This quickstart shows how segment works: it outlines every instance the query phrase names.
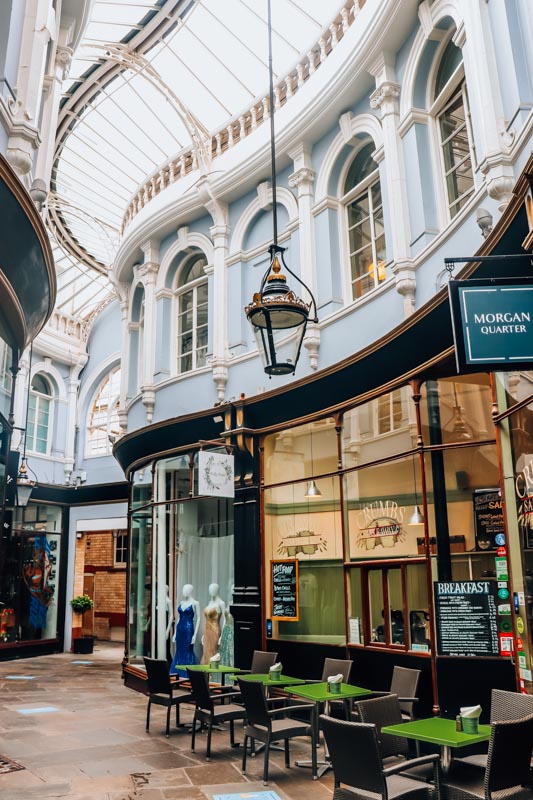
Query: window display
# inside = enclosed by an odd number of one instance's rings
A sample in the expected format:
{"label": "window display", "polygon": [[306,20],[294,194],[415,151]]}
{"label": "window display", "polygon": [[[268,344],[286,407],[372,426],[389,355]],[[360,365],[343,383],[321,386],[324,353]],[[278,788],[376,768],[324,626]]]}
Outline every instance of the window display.
{"label": "window display", "polygon": [[198,663],[193,650],[200,623],[200,604],[193,596],[194,587],[190,584],[185,584],[182,591],[182,599],[177,607],[177,621],[174,638],[175,644],[175,654],[169,671],[186,677],[186,672],[176,670],[176,665],[192,665]]}
{"label": "window display", "polygon": [[22,641],[49,640],[57,637],[59,575],[61,564],[61,509],[42,505],[30,505],[23,509],[18,509],[13,514],[11,522],[4,530],[0,552],[0,643],[14,643]]}

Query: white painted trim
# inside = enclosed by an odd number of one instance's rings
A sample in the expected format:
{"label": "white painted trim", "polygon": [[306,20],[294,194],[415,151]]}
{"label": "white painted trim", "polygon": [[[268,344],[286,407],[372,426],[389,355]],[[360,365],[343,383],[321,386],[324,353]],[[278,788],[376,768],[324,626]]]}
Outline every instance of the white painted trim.
{"label": "white painted trim", "polygon": [[52,397],[52,401],[59,400],[68,401],[65,385],[65,379],[56,367],[47,361],[41,361],[31,365],[30,386],[34,376],[39,373],[42,373],[46,375],[52,380],[55,387],[55,392]]}
{"label": "white painted trim", "polygon": [[[343,149],[346,145],[346,122],[344,122],[343,127],[330,145],[323,159],[316,181],[315,205],[324,200],[328,195],[328,187],[333,169]],[[381,122],[374,114],[366,113],[351,118],[351,127],[352,137],[362,134],[367,134],[373,141],[377,150],[383,145],[383,138]]]}
{"label": "white painted trim", "polygon": [[169,248],[161,260],[155,289],[156,293],[164,289],[169,268],[176,256],[183,252],[185,256],[188,248],[197,248],[205,254],[208,263],[207,266],[212,268],[214,259],[214,249],[213,244],[210,238],[203,234],[194,232],[190,232],[188,227],[185,226],[178,229],[176,239]]}
{"label": "white painted trim", "polygon": [[76,532],[90,532],[120,530],[127,530],[127,517],[112,517],[114,518],[90,519],[78,519],[76,522]]}
{"label": "white painted trim", "polygon": [[116,352],[109,356],[92,371],[84,382],[84,387],[80,392],[77,405],[76,424],[80,425],[79,415],[87,399],[88,395],[93,396],[97,390],[104,377],[116,366],[122,366],[121,354]]}
{"label": "white painted trim", "polygon": [[[272,189],[270,185],[266,188],[264,183],[257,186],[258,196],[251,201],[239,218],[235,226],[229,249],[230,256],[243,250],[243,243],[246,234],[255,217],[267,208],[272,204]],[[294,225],[298,226],[298,203],[292,192],[288,189],[284,187],[277,187],[277,201],[286,208],[289,218],[287,227]],[[267,205],[264,204],[266,199]]]}

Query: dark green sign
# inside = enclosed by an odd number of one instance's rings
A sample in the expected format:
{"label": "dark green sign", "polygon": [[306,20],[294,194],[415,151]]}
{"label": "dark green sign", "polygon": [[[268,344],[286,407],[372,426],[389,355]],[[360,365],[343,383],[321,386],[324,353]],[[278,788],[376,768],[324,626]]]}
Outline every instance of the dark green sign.
{"label": "dark green sign", "polygon": [[530,369],[533,362],[533,279],[528,282],[521,279],[495,279],[485,280],[450,281],[449,290],[458,372],[481,370],[486,371],[501,370]]}

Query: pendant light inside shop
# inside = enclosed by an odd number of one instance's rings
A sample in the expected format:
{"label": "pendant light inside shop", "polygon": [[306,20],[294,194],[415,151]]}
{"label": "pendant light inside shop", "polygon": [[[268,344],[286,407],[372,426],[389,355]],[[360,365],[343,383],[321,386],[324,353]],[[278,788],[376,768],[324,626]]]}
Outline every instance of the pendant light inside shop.
{"label": "pendant light inside shop", "polygon": [[[258,292],[254,294],[252,301],[244,310],[252,326],[259,350],[263,359],[264,369],[268,376],[294,374],[311,311],[313,312],[312,321],[318,323],[315,299],[307,286],[287,265],[284,258],[285,247],[278,245],[276,163],[274,124],[274,94],[273,81],[271,0],[267,1],[268,14],[269,90],[270,137],[272,188],[273,242],[269,249],[269,266],[264,275]],[[282,269],[291,275],[308,293],[310,302],[300,299],[288,285],[286,275],[282,273]]]}

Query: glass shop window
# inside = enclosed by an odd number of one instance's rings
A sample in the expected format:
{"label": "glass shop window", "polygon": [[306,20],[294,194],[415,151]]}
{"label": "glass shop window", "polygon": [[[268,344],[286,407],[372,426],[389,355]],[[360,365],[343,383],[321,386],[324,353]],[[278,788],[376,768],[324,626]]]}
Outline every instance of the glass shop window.
{"label": "glass shop window", "polygon": [[420,407],[423,441],[425,445],[460,443],[495,439],[495,431],[491,416],[492,402],[492,395],[489,376],[485,374],[475,374],[466,376],[457,376],[436,381],[427,381],[422,385]]}
{"label": "glass shop window", "polygon": [[120,567],[125,567],[127,563],[128,543],[128,537],[126,532],[120,531],[114,531],[114,565]]}
{"label": "glass shop window", "polygon": [[[350,568],[348,585],[350,594],[349,643],[355,645],[368,645],[421,652],[430,652],[429,627],[429,611],[427,589],[426,567],[424,563],[412,563],[404,562],[396,566],[370,567],[366,566]],[[365,607],[368,611],[365,617]]]}
{"label": "glass shop window", "polygon": [[130,565],[128,625],[129,651],[130,662],[142,664],[142,656],[152,656],[154,650],[152,608],[152,567],[153,563],[152,544],[152,508],[148,506],[134,511],[131,518],[130,528],[131,550]]}
{"label": "glass shop window", "polygon": [[[503,519],[499,483],[498,457],[495,443],[479,446],[474,442],[472,446],[448,449],[424,454],[427,492],[428,525],[431,553],[437,556],[438,550],[436,531],[448,531],[452,576],[452,580],[471,580],[496,578],[494,562],[495,550],[498,545],[493,527],[499,516],[503,527]],[[491,523],[487,525],[487,515],[490,511]]]}
{"label": "glass shop window", "polygon": [[410,387],[402,387],[348,411],[343,415],[342,432],[342,451],[343,467],[347,468],[362,464],[376,461],[394,454],[412,449],[417,442],[413,434],[416,424],[414,407]]}
{"label": "glass shop window", "polygon": [[419,538],[423,536],[423,519],[417,511],[422,503],[421,483],[418,454],[414,454],[405,458],[366,467],[344,474],[344,506],[347,549],[350,560],[409,557],[417,556],[419,552]]}
{"label": "glass shop window", "polygon": [[334,419],[329,418],[282,431],[264,438],[264,479],[266,485],[282,483],[316,476],[336,471],[338,462],[337,447],[337,438]]}
{"label": "glass shop window", "polygon": [[26,508],[7,513],[2,534],[0,581],[0,645],[28,641],[48,640],[57,638],[58,600],[59,579],[61,564],[61,511],[55,507],[29,504]]}
{"label": "glass shop window", "polygon": [[273,620],[273,638],[339,644],[345,644],[345,613],[340,501],[338,478],[332,476],[269,488],[264,491],[264,561],[267,616],[272,616],[271,560],[287,559],[298,561],[298,603],[299,619],[295,621]]}

